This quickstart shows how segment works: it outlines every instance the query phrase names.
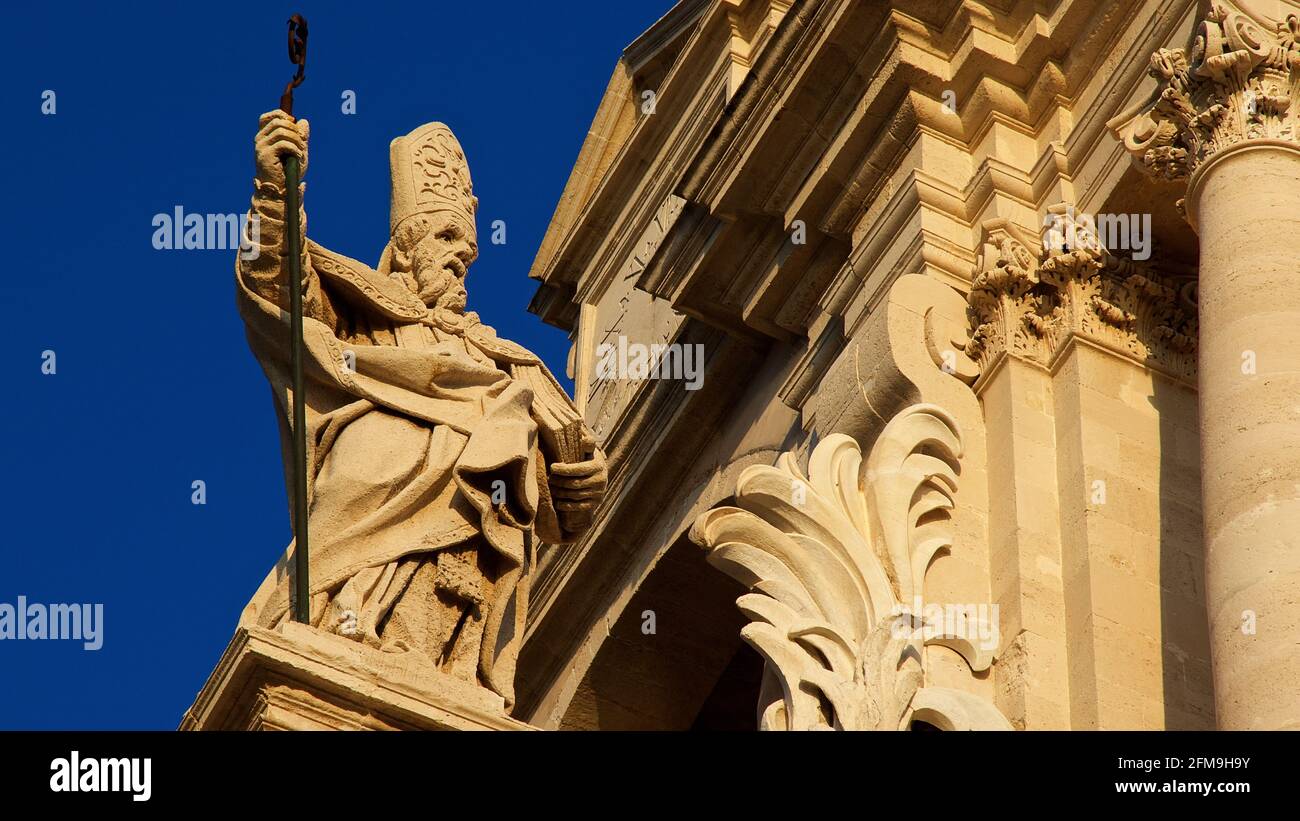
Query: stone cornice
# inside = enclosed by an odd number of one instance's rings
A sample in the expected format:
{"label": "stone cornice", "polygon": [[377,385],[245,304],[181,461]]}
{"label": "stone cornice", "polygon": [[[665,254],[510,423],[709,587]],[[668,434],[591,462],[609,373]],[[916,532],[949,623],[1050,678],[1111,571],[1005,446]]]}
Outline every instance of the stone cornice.
{"label": "stone cornice", "polygon": [[[1072,198],[1070,157],[1052,136],[1070,134],[1068,110],[1089,72],[1076,68],[1097,63],[1115,46],[1112,36],[1141,4],[1131,0],[1103,12],[1087,2],[1070,2],[1048,15],[1029,2],[990,3],[988,10],[957,2],[932,6],[911,2],[860,5],[844,0],[804,0],[790,5],[723,108],[718,95],[726,60],[716,61],[724,21],[721,6],[710,6],[660,86],[660,113],[640,123],[566,235],[545,267],[533,271],[551,287],[575,286],[557,299],[533,301],[551,322],[573,315],[560,304],[567,298],[590,299],[621,264],[665,195],[676,192],[718,229],[704,257],[691,266],[653,258],[636,287],[671,301],[675,310],[738,333],[756,332],[779,339],[802,335],[817,312],[840,298],[826,292],[845,262],[828,258],[875,231],[881,200],[894,200],[904,185],[917,185],[928,235],[962,244],[966,263],[946,252],[937,254],[946,275],[968,282],[972,252],[965,241],[984,214],[1037,210],[1045,197]],[[796,221],[808,231],[807,254],[773,255],[765,236],[791,232]],[[1023,136],[1023,146],[1034,153],[1032,167],[1012,167],[998,154],[1010,131]],[[945,163],[940,141],[975,158],[973,169],[952,168]],[[683,247],[679,235],[700,222],[684,219],[661,244],[661,253]],[[931,172],[900,180],[898,170],[911,157]],[[663,114],[677,122],[696,116],[696,126],[652,129]],[[958,95],[960,116],[937,104],[944,92]],[[1076,66],[1067,78],[1062,66]]]}
{"label": "stone cornice", "polygon": [[[604,269],[622,262],[610,245],[632,241],[653,217],[657,207],[680,173],[671,169],[671,162],[681,162],[673,151],[660,151],[665,146],[679,145],[679,151],[703,138],[682,129],[709,128],[722,104],[717,99],[719,78],[726,78],[716,41],[723,37],[722,26],[706,11],[711,4],[689,4],[689,16],[674,10],[636,41],[619,63],[600,107],[529,275],[543,282],[531,308],[546,321],[564,326],[557,301],[542,296],[547,289],[575,293],[582,279],[595,267],[607,277],[612,273]],[[632,69],[651,60],[650,44],[673,52],[672,67],[656,89],[655,114],[643,115],[640,81]],[[662,182],[654,202],[642,207],[642,188],[648,178]],[[636,161],[646,157],[658,159],[650,171]],[[658,29],[668,27],[662,36],[653,36]]]}
{"label": "stone cornice", "polygon": [[672,41],[694,26],[712,0],[684,0],[672,6],[659,20],[624,49],[623,57],[633,71],[652,60],[657,59],[671,45]]}
{"label": "stone cornice", "polygon": [[[715,0],[688,3],[690,15],[676,8],[628,48],[617,72],[633,72],[634,110],[641,111],[643,90],[655,91],[654,114],[640,113],[631,125],[618,121],[618,133],[610,136],[592,130],[564,197],[570,198],[570,187],[577,191],[562,217],[558,210],[529,275],[543,281],[543,289],[571,290],[582,299],[598,295],[627,257],[631,245],[654,218],[659,203],[676,189],[686,166],[718,120],[736,81],[738,66],[763,53],[788,4],[779,0]],[[547,321],[563,326],[572,312],[563,311],[555,299],[538,294],[531,307]],[[653,62],[665,64],[648,80],[636,72]],[[600,151],[589,164],[582,162],[589,149]],[[618,156],[606,161],[612,151]]]}

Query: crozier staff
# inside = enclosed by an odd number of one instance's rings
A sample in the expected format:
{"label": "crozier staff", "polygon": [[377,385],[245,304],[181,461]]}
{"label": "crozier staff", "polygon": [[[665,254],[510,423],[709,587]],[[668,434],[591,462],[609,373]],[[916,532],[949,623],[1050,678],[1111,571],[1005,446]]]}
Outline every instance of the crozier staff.
{"label": "crozier staff", "polygon": [[[281,135],[288,141],[282,146],[277,145],[277,153],[282,155],[286,228],[284,239],[290,274],[291,379],[293,398],[292,427],[292,486],[293,528],[295,536],[293,602],[292,614],[295,621],[308,624],[310,617],[306,425],[303,371],[303,318],[302,295],[304,286],[302,273],[299,188],[301,179],[300,157],[291,138],[299,136],[298,123],[292,116],[294,90],[305,78],[307,23],[304,17],[295,13],[288,22],[288,59],[298,67],[294,76],[287,84],[280,100],[280,107],[293,121],[294,134]],[[305,141],[308,126],[303,120],[300,133]]]}

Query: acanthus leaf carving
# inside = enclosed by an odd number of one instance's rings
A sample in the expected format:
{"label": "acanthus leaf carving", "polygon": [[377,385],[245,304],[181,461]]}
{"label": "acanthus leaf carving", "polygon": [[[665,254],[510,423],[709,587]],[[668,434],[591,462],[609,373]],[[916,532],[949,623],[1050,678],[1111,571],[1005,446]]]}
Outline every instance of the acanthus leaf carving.
{"label": "acanthus leaf carving", "polygon": [[1147,107],[1117,128],[1120,137],[1150,175],[1173,181],[1187,177],[1214,154],[1243,140],[1267,138],[1293,141],[1300,137],[1296,108],[1292,105],[1300,62],[1300,19],[1293,13],[1270,28],[1220,2],[1214,2],[1201,22],[1190,49],[1159,49],[1152,55],[1149,73],[1158,82],[1158,90]]}
{"label": "acanthus leaf carving", "polygon": [[[709,551],[708,561],[750,589],[736,604],[750,620],[740,635],[766,659],[759,723],[762,729],[903,729],[921,704],[929,722],[948,728],[1010,729],[1010,725],[991,703],[963,690],[926,687],[924,645],[941,644],[956,650],[977,673],[992,664],[992,650],[931,622],[920,604],[926,570],[937,552],[952,547],[951,523],[945,512],[952,508],[962,450],[961,432],[950,414],[934,405],[918,404],[901,411],[883,430],[865,462],[856,440],[840,433],[828,437],[814,448],[806,477],[788,452],[773,466],[754,466],[740,475],[734,505],[710,510],[696,519],[690,537]],[[988,635],[988,625],[979,625],[980,635]]]}
{"label": "acanthus leaf carving", "polygon": [[1118,256],[1105,247],[1091,218],[1076,214],[1072,206],[1063,204],[1050,207],[1040,242],[1029,241],[1023,228],[1013,232],[1003,219],[985,224],[987,242],[968,298],[971,339],[966,351],[985,370],[1001,351],[1047,365],[1072,335],[1080,335],[1185,380],[1195,380],[1198,324],[1193,281],[1180,282],[1150,264]]}
{"label": "acanthus leaf carving", "polygon": [[1004,219],[997,219],[986,224],[986,236],[977,273],[968,295],[972,329],[966,353],[985,369],[995,355],[1004,351],[1032,358],[1040,358],[1046,319],[1041,315],[1037,287],[1040,283],[1038,242],[1036,237]]}

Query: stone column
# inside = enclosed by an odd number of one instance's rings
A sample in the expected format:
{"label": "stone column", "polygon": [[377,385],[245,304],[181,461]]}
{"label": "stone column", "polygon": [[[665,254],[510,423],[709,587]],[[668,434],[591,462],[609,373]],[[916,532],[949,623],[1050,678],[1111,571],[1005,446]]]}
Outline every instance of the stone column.
{"label": "stone column", "polygon": [[1200,405],[1208,601],[1219,724],[1225,728],[1300,728],[1300,150],[1292,143],[1249,141],[1224,150],[1198,169],[1189,185],[1187,211],[1200,237]]}
{"label": "stone column", "polygon": [[1300,101],[1291,100],[1300,58],[1297,16],[1268,25],[1216,3],[1203,21],[1191,50],[1160,50],[1152,58],[1152,74],[1160,84],[1160,95],[1152,106],[1123,128],[1124,141],[1154,175],[1189,181],[1183,209],[1200,240],[1199,393],[1208,611],[1218,725],[1224,729],[1300,728],[1300,143]]}

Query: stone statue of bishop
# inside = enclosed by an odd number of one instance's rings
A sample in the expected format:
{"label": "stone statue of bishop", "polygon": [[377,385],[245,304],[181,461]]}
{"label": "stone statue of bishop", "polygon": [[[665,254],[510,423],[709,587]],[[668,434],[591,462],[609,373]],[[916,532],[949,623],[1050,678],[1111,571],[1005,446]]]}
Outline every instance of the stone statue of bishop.
{"label": "stone statue of bishop", "polygon": [[[304,335],[308,460],[311,625],[387,652],[423,654],[443,673],[490,688],[512,706],[514,669],[527,611],[528,579],[539,541],[565,544],[587,530],[608,481],[604,457],[564,390],[535,354],[498,336],[466,307],[465,275],[477,255],[474,197],[466,157],[449,128],[431,122],[391,142],[391,237],[376,268],[303,241]],[[295,154],[306,172],[309,125],[278,110],[262,115],[255,141],[256,173],[250,218],[258,220],[257,254],[243,253],[236,262],[238,303],[251,347],[273,389],[287,477],[291,482],[289,342],[282,155]],[[246,607],[240,624],[273,627],[290,617],[293,543]]]}

